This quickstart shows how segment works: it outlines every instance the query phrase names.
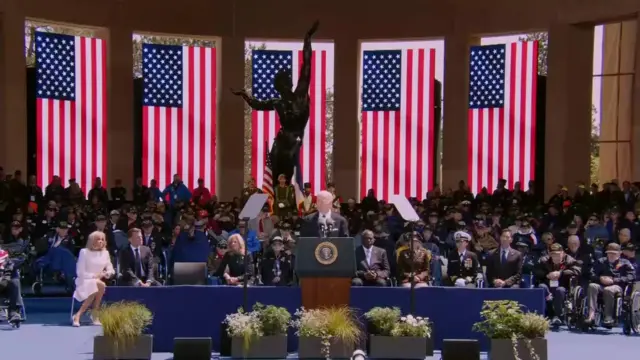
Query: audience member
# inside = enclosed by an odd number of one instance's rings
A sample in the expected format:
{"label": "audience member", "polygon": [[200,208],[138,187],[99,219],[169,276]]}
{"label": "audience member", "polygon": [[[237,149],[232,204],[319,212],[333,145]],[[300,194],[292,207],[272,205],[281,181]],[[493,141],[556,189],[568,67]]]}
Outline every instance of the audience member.
{"label": "audience member", "polygon": [[398,255],[398,263],[397,267],[399,283],[404,287],[411,287],[413,282],[416,288],[424,287],[428,286],[428,282],[430,279],[430,264],[432,255],[429,251],[423,248],[421,240],[417,234],[411,233],[404,233],[404,242],[410,243],[405,249],[400,251]]}
{"label": "audience member", "polygon": [[127,286],[135,286],[148,287],[157,284],[155,276],[157,270],[153,254],[150,248],[143,244],[143,240],[142,231],[137,228],[133,228],[128,231],[127,235],[129,240],[130,246],[119,251],[119,261],[121,276],[120,285]]}
{"label": "audience member", "polygon": [[480,263],[476,254],[468,250],[468,247],[472,237],[467,233],[463,231],[459,231],[454,234],[457,250],[449,252],[447,267],[447,276],[449,285],[460,287],[476,287],[476,282],[483,277]]}
{"label": "audience member", "polygon": [[564,304],[567,294],[567,290],[570,289],[572,279],[576,279],[581,275],[581,270],[578,261],[564,253],[562,246],[559,244],[552,244],[549,249],[548,255],[543,256],[539,261],[534,272],[541,288],[545,289],[546,299],[552,304],[553,316],[551,321],[552,325],[558,326],[562,324],[562,317],[564,314]]}
{"label": "audience member", "polygon": [[522,274],[523,258],[521,253],[511,247],[513,239],[511,230],[505,229],[500,236],[500,247],[493,252],[489,257],[487,261],[487,267],[486,272],[489,285],[496,288],[515,288],[520,287],[520,282]]}
{"label": "audience member", "polygon": [[9,299],[8,310],[8,321],[11,322],[22,321],[18,306],[21,294],[20,287],[20,279],[17,273],[17,268],[14,263],[9,257],[9,253],[7,251],[0,249],[0,297]]}
{"label": "audience member", "polygon": [[249,283],[253,280],[254,270],[254,266],[248,266],[245,270],[245,256],[248,257],[246,262],[249,264],[253,264],[252,255],[246,252],[244,241],[239,234],[234,234],[228,238],[228,250],[224,255],[220,264],[214,275],[215,276],[223,279],[225,284],[230,285],[241,285],[246,277]]}
{"label": "audience member", "polygon": [[114,276],[115,272],[111,262],[109,254],[106,248],[106,239],[104,233],[96,231],[89,235],[85,248],[80,251],[77,263],[74,298],[82,303],[80,309],[72,318],[72,323],[74,327],[80,326],[81,317],[91,306],[93,311],[91,318],[94,325],[100,325],[97,315],[106,287],[106,281]]}
{"label": "audience member", "polygon": [[594,322],[597,305],[598,294],[603,294],[604,310],[604,314],[603,325],[610,327],[614,324],[614,303],[616,294],[621,294],[625,287],[634,283],[635,279],[635,270],[629,261],[621,257],[621,249],[619,244],[611,243],[606,246],[606,256],[597,260],[592,269],[592,281],[588,288],[587,294],[589,311],[586,321],[590,323]]}
{"label": "audience member", "polygon": [[369,230],[364,230],[361,235],[362,245],[358,246],[355,251],[356,261],[356,275],[352,280],[352,286],[389,286],[390,266],[386,250],[382,248],[374,246],[375,238],[373,232]]}

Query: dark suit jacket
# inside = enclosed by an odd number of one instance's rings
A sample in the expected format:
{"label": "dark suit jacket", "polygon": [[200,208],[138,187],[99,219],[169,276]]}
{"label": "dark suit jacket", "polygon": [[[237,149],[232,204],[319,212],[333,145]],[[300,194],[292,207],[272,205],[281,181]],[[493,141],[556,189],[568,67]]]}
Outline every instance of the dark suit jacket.
{"label": "dark suit jacket", "polygon": [[493,281],[497,279],[505,281],[505,287],[511,287],[515,285],[519,285],[522,276],[523,258],[522,254],[517,250],[510,248],[507,257],[507,261],[503,264],[501,260],[501,248],[497,248],[487,259],[487,280],[489,285],[493,287]]}
{"label": "dark suit jacket", "polygon": [[155,282],[155,277],[156,267],[153,255],[149,247],[141,245],[139,249],[140,255],[140,259],[145,276],[139,279],[136,275],[135,262],[135,255],[133,249],[129,246],[119,251],[119,262],[121,277],[121,285],[126,286],[134,286],[138,281],[147,282]]}
{"label": "dark suit jacket", "polygon": [[356,262],[357,268],[356,273],[356,277],[360,278],[364,281],[365,279],[364,274],[370,270],[375,271],[379,279],[388,279],[390,275],[390,266],[386,250],[372,245],[370,264],[365,267],[367,263],[364,248],[362,245],[356,248]]}
{"label": "dark suit jacket", "polygon": [[477,255],[471,251],[467,250],[461,259],[457,250],[453,250],[448,253],[447,276],[453,283],[458,278],[465,278],[470,277],[475,281],[478,275],[482,273],[482,270]]}
{"label": "dark suit jacket", "polygon": [[[319,213],[317,212],[315,213],[304,217],[304,221],[301,230],[301,237],[319,237],[320,231],[318,224]],[[334,224],[333,229],[329,237],[349,237],[348,225],[347,221],[344,217],[339,214],[332,211],[330,214]]]}

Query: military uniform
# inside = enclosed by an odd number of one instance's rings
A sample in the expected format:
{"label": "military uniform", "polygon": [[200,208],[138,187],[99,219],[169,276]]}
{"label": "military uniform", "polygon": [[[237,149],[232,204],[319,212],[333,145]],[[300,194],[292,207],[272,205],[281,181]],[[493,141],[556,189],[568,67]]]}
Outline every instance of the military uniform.
{"label": "military uniform", "polygon": [[411,277],[412,267],[413,265],[414,275],[418,277],[419,282],[416,282],[416,287],[426,287],[430,278],[430,264],[432,256],[431,252],[425,249],[420,245],[414,250],[415,254],[412,256],[410,248],[400,252],[398,256],[398,262],[397,266],[398,278],[403,287],[409,287],[411,283]]}
{"label": "military uniform", "polygon": [[283,218],[292,213],[295,209],[295,191],[292,185],[278,185],[274,190],[274,194],[275,196],[273,210],[274,214],[281,218]]}

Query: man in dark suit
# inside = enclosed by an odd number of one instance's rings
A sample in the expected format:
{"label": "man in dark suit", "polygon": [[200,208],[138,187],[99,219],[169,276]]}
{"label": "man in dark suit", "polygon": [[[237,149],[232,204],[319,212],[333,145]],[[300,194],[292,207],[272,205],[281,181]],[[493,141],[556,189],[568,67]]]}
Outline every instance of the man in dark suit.
{"label": "man in dark suit", "polygon": [[373,232],[369,230],[365,230],[362,234],[362,245],[356,248],[356,265],[357,263],[356,277],[352,279],[352,286],[388,286],[388,281],[390,273],[390,266],[386,251],[381,248],[373,246],[375,239]]}
{"label": "man in dark suit", "polygon": [[333,195],[327,191],[321,191],[317,196],[317,212],[307,216],[303,220],[303,225],[301,229],[301,237],[316,237],[321,235],[321,228],[325,227],[328,237],[347,237],[349,236],[347,220],[344,217],[337,213],[332,211]]}
{"label": "man in dark suit", "polygon": [[141,230],[137,228],[133,228],[127,232],[130,245],[119,252],[119,260],[120,270],[122,277],[121,282],[123,286],[137,286],[148,287],[157,284],[154,276],[156,269],[152,253],[149,247],[142,245],[143,239]]}
{"label": "man in dark suit", "polygon": [[482,270],[477,255],[471,251],[468,250],[468,245],[471,240],[471,235],[463,231],[459,231],[454,234],[454,238],[456,243],[457,251],[450,251],[448,257],[447,273],[448,283],[451,285],[459,287],[476,287],[476,282],[483,278]]}
{"label": "man in dark suit", "polygon": [[520,281],[522,276],[523,258],[522,253],[510,247],[513,239],[511,231],[507,229],[502,231],[500,238],[500,247],[491,254],[487,260],[487,268],[486,272],[488,284],[493,287],[498,288],[515,288],[520,287]]}

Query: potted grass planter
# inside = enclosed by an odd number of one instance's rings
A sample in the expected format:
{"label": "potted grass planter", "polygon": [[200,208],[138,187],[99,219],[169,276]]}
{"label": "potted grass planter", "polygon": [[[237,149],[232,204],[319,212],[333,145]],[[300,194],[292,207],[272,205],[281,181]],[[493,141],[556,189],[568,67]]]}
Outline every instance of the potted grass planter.
{"label": "potted grass planter", "polygon": [[401,312],[399,308],[393,308],[375,307],[364,315],[368,322],[369,333],[368,354],[370,358],[387,359],[423,359],[428,356],[433,356],[433,350],[432,329],[431,324],[428,319],[420,317],[415,317],[411,315],[401,316]]}
{"label": "potted grass planter", "polygon": [[150,310],[143,305],[136,302],[119,302],[103,306],[98,313],[98,318],[102,325],[103,334],[98,336],[94,337],[93,360],[151,360],[153,349],[153,336],[149,334],[144,334],[145,329],[152,323],[152,314]]}
{"label": "potted grass planter", "polygon": [[257,303],[253,308],[251,312],[245,312],[240,308],[237,313],[227,315],[225,321],[227,328],[227,333],[231,339],[231,358],[254,359],[282,359],[287,357],[287,330],[291,319],[291,315],[286,308],[273,306],[271,305],[267,306]]}
{"label": "potted grass planter", "polygon": [[490,340],[489,360],[548,360],[548,355],[547,341],[544,337],[549,330],[549,323],[543,316],[533,313],[524,313],[520,304],[514,301],[499,300],[501,301],[485,301],[481,313],[483,321],[474,324],[473,329],[486,335]]}
{"label": "potted grass planter", "polygon": [[356,345],[361,338],[362,330],[353,311],[347,307],[335,307],[323,309],[314,309],[308,310],[303,308],[296,311],[296,319],[292,322],[292,326],[296,329],[296,334],[299,338],[298,355],[298,359],[350,359],[353,354]]}

